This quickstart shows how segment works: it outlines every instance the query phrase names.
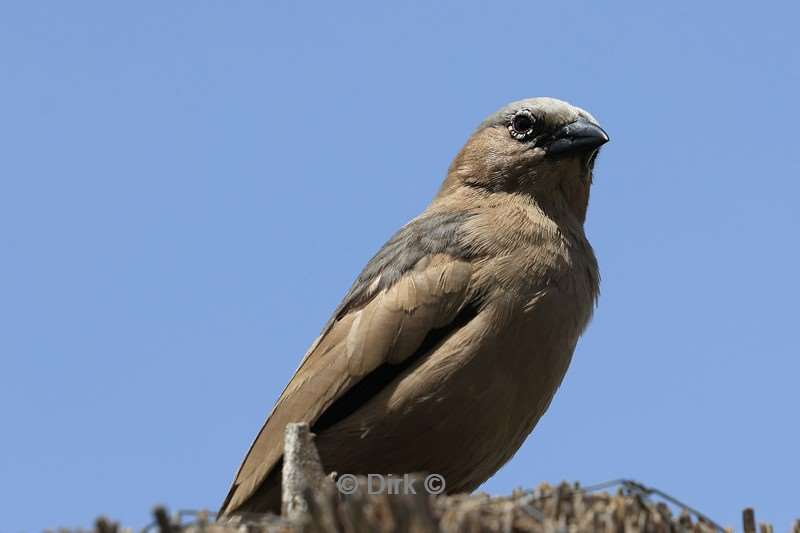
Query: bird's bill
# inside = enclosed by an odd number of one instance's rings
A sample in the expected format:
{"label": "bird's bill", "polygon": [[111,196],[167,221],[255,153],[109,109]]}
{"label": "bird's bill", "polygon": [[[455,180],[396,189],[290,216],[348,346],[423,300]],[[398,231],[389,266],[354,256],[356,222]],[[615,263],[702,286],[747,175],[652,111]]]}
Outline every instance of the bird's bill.
{"label": "bird's bill", "polygon": [[603,129],[596,125],[586,120],[581,119],[565,126],[553,134],[552,140],[547,147],[547,154],[559,156],[569,154],[580,151],[588,151],[596,149],[609,141],[609,137]]}

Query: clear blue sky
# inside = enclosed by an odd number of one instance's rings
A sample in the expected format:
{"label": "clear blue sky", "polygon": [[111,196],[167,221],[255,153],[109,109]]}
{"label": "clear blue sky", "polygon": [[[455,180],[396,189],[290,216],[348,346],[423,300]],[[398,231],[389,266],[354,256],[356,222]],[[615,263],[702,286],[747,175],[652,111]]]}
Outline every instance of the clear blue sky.
{"label": "clear blue sky", "polygon": [[394,230],[425,207],[457,150],[480,120],[510,99],[553,95],[591,110],[612,136],[598,163],[587,228],[604,276],[600,304],[552,407],[515,458],[483,487],[494,493],[561,479],[592,483],[629,476],[680,496],[725,524],[738,525],[740,509],[751,504],[783,532],[800,513],[798,303],[798,244],[800,48],[796,34],[798,8],[790,2],[734,3],[462,2],[430,3],[176,2],[4,2],[0,8],[0,468],[1,532],[14,533],[58,526],[88,526],[100,512],[141,527],[156,501],[178,508],[217,508],[247,447],[296,364],[362,266]]}

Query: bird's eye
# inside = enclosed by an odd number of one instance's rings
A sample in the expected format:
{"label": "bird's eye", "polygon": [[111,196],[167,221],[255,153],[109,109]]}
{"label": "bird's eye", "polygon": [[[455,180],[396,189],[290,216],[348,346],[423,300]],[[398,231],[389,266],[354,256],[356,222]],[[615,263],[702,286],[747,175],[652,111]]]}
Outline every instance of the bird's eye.
{"label": "bird's eye", "polygon": [[513,138],[520,140],[524,140],[529,137],[533,131],[536,120],[532,113],[526,109],[520,111],[513,116],[508,127]]}

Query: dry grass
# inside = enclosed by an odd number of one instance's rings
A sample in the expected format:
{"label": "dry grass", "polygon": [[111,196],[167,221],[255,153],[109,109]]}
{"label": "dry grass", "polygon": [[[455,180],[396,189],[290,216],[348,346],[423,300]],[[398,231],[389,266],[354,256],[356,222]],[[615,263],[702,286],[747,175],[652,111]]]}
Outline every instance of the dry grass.
{"label": "dry grass", "polygon": [[[154,509],[154,523],[144,531],[163,533],[282,533],[286,532],[343,533],[400,532],[431,533],[489,532],[504,533],[528,532],[547,533],[720,533],[727,531],[704,515],[662,492],[628,480],[618,480],[594,487],[581,487],[564,483],[555,487],[544,484],[534,491],[516,491],[509,496],[493,497],[483,494],[444,496],[433,496],[421,489],[412,494],[395,495],[370,493],[366,479],[362,479],[354,493],[343,496],[329,477],[324,476],[307,424],[290,424],[286,434],[283,477],[283,514],[240,515],[211,521],[207,512],[170,514],[162,507]],[[97,533],[119,533],[128,532],[106,518],[99,518],[93,531]],[[742,532],[757,533],[755,517],[751,508],[743,512]],[[770,524],[760,524],[758,533],[774,533]],[[619,486],[615,495],[600,491]],[[800,533],[800,519],[794,525],[792,533]]]}

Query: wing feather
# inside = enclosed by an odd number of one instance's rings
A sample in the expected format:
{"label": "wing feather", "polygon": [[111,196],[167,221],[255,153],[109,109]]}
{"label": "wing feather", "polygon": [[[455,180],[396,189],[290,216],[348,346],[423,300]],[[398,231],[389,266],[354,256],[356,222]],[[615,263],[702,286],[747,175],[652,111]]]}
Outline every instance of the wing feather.
{"label": "wing feather", "polygon": [[[282,457],[284,428],[288,423],[303,421],[313,425],[330,406],[364,377],[381,365],[400,363],[416,352],[429,332],[450,323],[467,301],[472,268],[468,261],[445,254],[426,254],[392,284],[379,290],[374,290],[367,301],[333,320],[307,354],[253,443],[239,471],[221,512],[232,513],[253,495]],[[374,288],[376,283],[371,281],[369,287]]]}

